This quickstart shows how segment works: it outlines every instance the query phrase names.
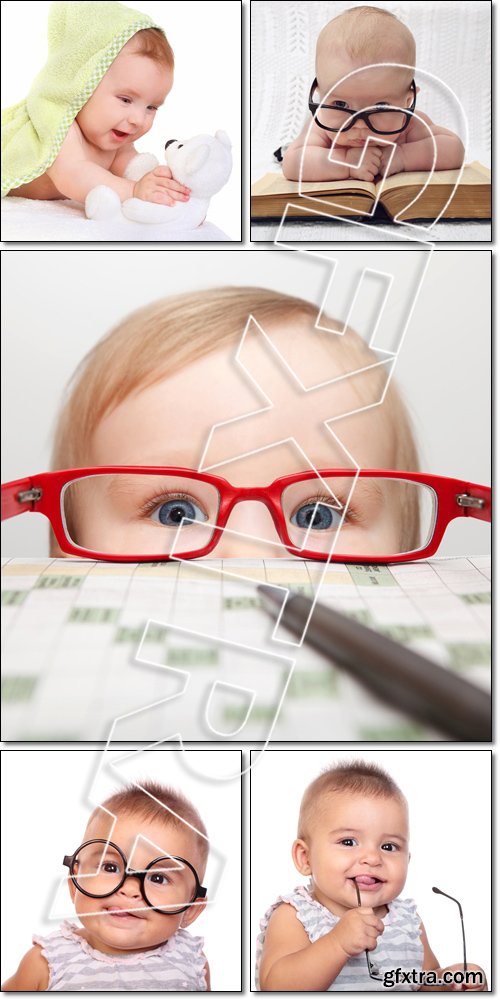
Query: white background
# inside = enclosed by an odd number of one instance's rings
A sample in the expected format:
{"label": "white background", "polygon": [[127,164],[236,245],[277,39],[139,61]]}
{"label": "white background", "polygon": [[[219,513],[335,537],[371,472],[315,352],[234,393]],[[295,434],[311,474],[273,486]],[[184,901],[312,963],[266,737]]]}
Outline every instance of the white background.
{"label": "white background", "polygon": [[[150,778],[179,790],[193,802],[206,825],[211,845],[226,859],[213,901],[197,919],[189,930],[205,938],[205,951],[211,970],[212,990],[239,990],[241,979],[241,809],[240,798],[241,780],[208,780],[203,775],[240,774],[240,753],[233,748],[189,750],[184,757],[182,751],[165,749],[149,751],[123,766],[123,777],[108,768],[95,779],[102,753],[98,747],[73,749],[59,743],[56,749],[3,749],[2,759],[2,981],[14,973],[23,955],[30,949],[32,933],[52,933],[62,921],[48,918],[55,892],[67,873],[61,862],[64,855],[73,853],[81,842],[91,809],[125,784]],[[208,899],[220,867],[209,860],[204,883],[208,889]],[[138,747],[113,744],[113,757],[132,753]],[[65,887],[69,905],[63,919],[73,918],[69,895]]]}
{"label": "white background", "polygon": [[[287,250],[191,251],[159,250],[80,251],[6,250],[3,255],[3,419],[2,482],[49,469],[52,429],[65,384],[86,352],[117,322],[135,308],[173,293],[225,284],[261,285],[305,297],[320,304],[325,293],[329,268],[310,253],[294,253]],[[490,250],[440,250],[433,252],[394,372],[413,417],[424,471],[489,483],[491,414],[489,392],[491,374],[490,291]],[[47,555],[47,521],[40,515],[30,514],[4,522],[2,553],[11,556]],[[477,554],[489,551],[489,526],[473,519],[459,519],[449,526],[439,554]],[[369,252],[373,268],[395,273],[408,250],[368,250],[363,246],[363,262]],[[361,252],[335,247],[321,251],[339,259],[354,276],[359,273]],[[330,313],[335,316],[335,298],[330,298]]]}
{"label": "white background", "polygon": [[[132,0],[125,5],[149,15],[165,32],[174,52],[175,62],[174,86],[149,133],[139,140],[137,147],[140,152],[152,152],[162,163],[165,143],[170,138],[186,138],[202,133],[212,134],[218,129],[226,130],[233,144],[233,172],[227,185],[211,200],[209,219],[236,241],[241,238],[241,7],[239,0],[183,0],[179,2],[172,0]],[[45,0],[25,3],[18,0],[2,0],[2,109],[26,98],[32,82],[45,63],[47,54],[47,26],[50,3]]]}
{"label": "white background", "polygon": [[292,748],[268,750],[251,772],[251,965],[254,959],[260,919],[278,896],[306,883],[296,870],[291,857],[291,846],[296,837],[300,800],[308,784],[330,765],[342,761],[361,759],[379,764],[394,778],[409,802],[411,857],[406,885],[401,897],[415,899],[433,951],[442,965],[463,962],[460,918],[456,904],[430,891],[434,885],[460,900],[463,907],[468,961],[484,968],[490,985],[491,889],[491,754],[489,750],[425,748],[366,751],[337,747],[328,749]]}

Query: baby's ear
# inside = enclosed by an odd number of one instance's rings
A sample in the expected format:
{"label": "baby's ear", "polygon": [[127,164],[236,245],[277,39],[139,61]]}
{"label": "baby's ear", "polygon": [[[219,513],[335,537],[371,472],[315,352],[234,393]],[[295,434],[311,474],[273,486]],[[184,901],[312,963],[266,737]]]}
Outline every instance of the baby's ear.
{"label": "baby's ear", "polygon": [[68,877],[67,882],[70,895],[72,902],[74,902],[76,893],[76,888],[71,878],[72,877]]}
{"label": "baby's ear", "polygon": [[292,845],[292,858],[296,868],[303,875],[307,875],[311,874],[311,869],[309,859],[309,850],[305,841],[297,838]]}
{"label": "baby's ear", "polygon": [[205,909],[207,902],[206,898],[195,901],[197,905],[192,905],[182,915],[180,926],[185,928],[194,922],[203,911]]}

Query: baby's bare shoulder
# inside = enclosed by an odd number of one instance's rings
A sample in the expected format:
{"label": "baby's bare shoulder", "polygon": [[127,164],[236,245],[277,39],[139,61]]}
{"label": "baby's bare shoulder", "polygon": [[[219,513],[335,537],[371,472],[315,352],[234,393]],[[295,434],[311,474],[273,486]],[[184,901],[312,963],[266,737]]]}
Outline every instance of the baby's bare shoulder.
{"label": "baby's bare shoulder", "polygon": [[297,912],[294,906],[288,903],[283,902],[278,905],[273,912],[269,920],[266,932],[265,942],[267,947],[272,947],[286,938],[287,948],[291,951],[297,950],[310,942],[303,925],[297,917]]}
{"label": "baby's bare shoulder", "polygon": [[21,961],[15,974],[3,984],[2,991],[46,991],[49,983],[49,969],[48,964],[42,953],[41,945],[34,945],[26,954]]}

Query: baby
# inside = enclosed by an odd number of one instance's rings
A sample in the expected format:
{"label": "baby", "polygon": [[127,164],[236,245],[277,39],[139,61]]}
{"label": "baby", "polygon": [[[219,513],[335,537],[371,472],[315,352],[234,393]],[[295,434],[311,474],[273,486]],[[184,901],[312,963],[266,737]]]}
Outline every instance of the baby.
{"label": "baby", "polygon": [[[117,3],[73,3],[53,3],[49,24],[49,38],[53,39],[47,65],[35,82],[27,101],[6,111],[2,117],[4,158],[2,191],[21,197],[44,200],[68,198],[84,203],[87,195],[95,186],[104,185],[113,189],[123,202],[131,197],[166,205],[189,200],[189,189],[175,181],[168,166],[158,167],[135,182],[127,177],[127,167],[137,154],[134,143],[151,129],[157,112],[172,88],[174,64],[173,52],[163,32],[148,18]],[[106,71],[99,72],[94,65],[102,46],[108,54]],[[87,100],[88,86],[100,76],[100,80]],[[141,23],[152,25],[134,31],[135,25]],[[105,41],[100,37],[106,27]]]}
{"label": "baby", "polygon": [[[329,22],[319,34],[316,51],[316,78],[311,89],[309,105],[315,121],[307,121],[298,137],[287,147],[283,157],[283,172],[289,180],[318,181],[341,180],[349,178],[372,182],[376,177],[406,171],[442,170],[461,167],[464,156],[464,147],[460,139],[450,130],[434,125],[428,116],[417,109],[418,118],[412,115],[419,89],[414,83],[415,43],[413,35],[392,13],[379,8],[361,6],[347,10]],[[334,142],[334,158],[341,162],[331,163],[328,157]],[[429,129],[436,141],[436,160],[434,164],[434,148]],[[366,117],[353,117],[357,112],[368,112]],[[369,142],[362,157],[362,148],[369,137]],[[378,65],[384,63],[403,64],[399,66]],[[384,111],[386,104],[394,110]]]}
{"label": "baby", "polygon": [[[263,917],[257,949],[257,986],[263,991],[383,991],[391,987],[399,991],[418,990],[488,990],[483,970],[468,963],[469,980],[463,984],[463,965],[458,964],[442,969],[431,949],[413,900],[400,898],[407,876],[409,857],[408,803],[393,780],[375,765],[361,761],[336,765],[322,774],[306,789],[301,803],[297,838],[291,852],[297,871],[310,879],[308,887],[300,886],[294,892],[279,897]],[[460,972],[455,984],[436,985],[444,973]],[[418,974],[424,970],[433,973],[431,985],[422,983]]]}
{"label": "baby", "polygon": [[202,950],[203,939],[192,935],[186,928],[197,919],[205,905],[206,890],[201,884],[206,868],[208,845],[205,826],[193,805],[181,793],[147,780],[141,788],[131,785],[110,796],[91,815],[80,846],[62,862],[69,867],[68,888],[81,926],[69,921],[48,937],[33,937],[33,947],[23,958],[17,971],[1,988],[5,991],[138,991],[205,991],[210,989],[209,968]]}
{"label": "baby", "polygon": [[[169,466],[182,470],[197,470],[212,425],[254,410],[263,404],[234,358],[251,313],[294,369],[310,386],[372,364],[377,358],[352,330],[341,337],[315,330],[318,308],[306,301],[267,289],[229,286],[184,294],[151,304],[123,321],[89,353],[76,374],[58,423],[53,458],[54,469],[115,466]],[[255,377],[277,405],[262,418],[249,418],[237,424],[237,446],[233,424],[215,434],[209,465],[220,463],[228,451],[239,456],[226,467],[210,469],[211,474],[226,477],[237,487],[264,488],[276,478],[308,470],[307,460],[285,439],[295,436],[317,469],[351,468],[351,459],[324,427],[321,420],[345,414],[337,430],[344,445],[363,467],[417,469],[418,463],[409,417],[392,381],[383,404],[359,415],[359,408],[380,397],[388,375],[383,365],[309,393],[299,392],[258,338],[246,338],[244,357]],[[246,497],[231,510],[225,533],[215,537],[211,526],[219,513],[216,487],[181,474],[168,476],[152,471],[144,476],[87,476],[64,488],[64,504],[66,534],[85,549],[116,556],[167,556],[181,522],[185,518],[176,552],[195,551],[216,540],[213,557],[288,557],[277,531],[277,521],[266,506],[268,490],[260,498]],[[367,480],[355,487],[342,542],[337,549],[357,555],[391,549],[410,551],[418,545],[418,506],[416,493],[388,481],[386,494],[377,491],[377,482]],[[308,548],[320,551],[330,544],[340,516],[323,482],[311,480],[288,486],[282,502],[290,536],[297,545],[310,526]],[[338,499],[346,502],[350,479],[329,481]],[[261,442],[269,447],[256,451]]]}

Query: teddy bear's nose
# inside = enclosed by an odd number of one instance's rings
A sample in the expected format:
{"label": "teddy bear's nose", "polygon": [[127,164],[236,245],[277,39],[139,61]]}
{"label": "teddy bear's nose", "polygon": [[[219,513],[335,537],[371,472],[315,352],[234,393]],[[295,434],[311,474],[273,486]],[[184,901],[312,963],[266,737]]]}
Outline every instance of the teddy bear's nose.
{"label": "teddy bear's nose", "polygon": [[167,149],[169,145],[177,141],[175,140],[177,139],[171,139],[167,141],[165,145],[165,150]]}

